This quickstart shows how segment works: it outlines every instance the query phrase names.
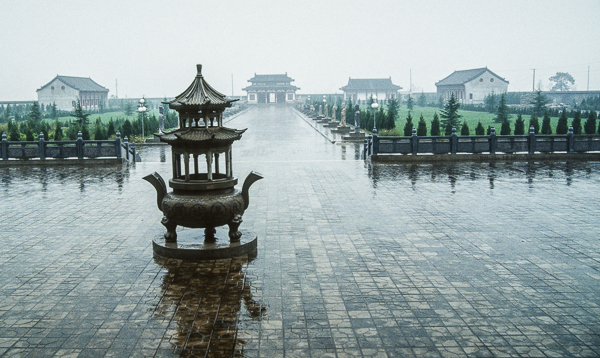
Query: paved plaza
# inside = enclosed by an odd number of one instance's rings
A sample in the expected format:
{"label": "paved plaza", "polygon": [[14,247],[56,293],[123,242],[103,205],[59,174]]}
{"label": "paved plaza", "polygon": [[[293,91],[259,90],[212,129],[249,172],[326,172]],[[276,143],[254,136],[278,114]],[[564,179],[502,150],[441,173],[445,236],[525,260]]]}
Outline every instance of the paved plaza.
{"label": "paved plaza", "polygon": [[171,178],[170,148],[159,146],[138,148],[143,161],[130,166],[0,168],[0,356],[13,357],[378,357],[600,357],[600,162],[526,163],[453,163],[372,166],[360,159],[360,146],[332,144],[325,130],[318,131],[291,107],[256,107],[230,121],[226,126],[249,130],[233,146],[234,172],[241,182],[252,169],[265,176],[250,188],[250,204],[240,228],[258,234],[257,254],[229,260],[186,262],[153,257],[151,242],[164,234],[154,188],[141,178],[154,171]]}

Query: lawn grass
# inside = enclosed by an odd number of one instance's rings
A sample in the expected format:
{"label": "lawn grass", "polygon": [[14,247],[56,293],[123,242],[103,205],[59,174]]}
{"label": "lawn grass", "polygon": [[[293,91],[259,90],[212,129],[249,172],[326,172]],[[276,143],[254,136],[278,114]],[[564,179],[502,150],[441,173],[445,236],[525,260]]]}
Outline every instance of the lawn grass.
{"label": "lawn grass", "polygon": [[[475,130],[480,120],[485,129],[489,126],[496,128],[496,133],[500,134],[501,123],[494,122],[495,114],[484,112],[461,110],[457,111],[461,116],[460,123],[456,130],[459,135],[463,121],[466,121],[470,131],[470,135],[475,135]],[[422,114],[427,124],[427,132],[429,136],[431,122],[433,119],[434,113],[441,114],[441,109],[437,107],[424,107],[414,106],[411,115],[414,128],[417,128],[419,119]],[[409,111],[405,105],[401,105],[399,110],[398,119],[396,122],[396,129],[392,131],[380,131],[380,135],[387,135],[402,136],[404,127],[406,123],[406,118]],[[511,126],[511,134],[514,134],[514,124],[517,118],[517,114],[510,114],[509,119]],[[555,134],[558,117],[551,117],[551,127]],[[526,128],[530,127],[529,126],[530,115],[522,115]],[[538,118],[541,129],[543,116]],[[441,131],[443,136],[443,127]],[[440,116],[440,121],[443,119]]]}

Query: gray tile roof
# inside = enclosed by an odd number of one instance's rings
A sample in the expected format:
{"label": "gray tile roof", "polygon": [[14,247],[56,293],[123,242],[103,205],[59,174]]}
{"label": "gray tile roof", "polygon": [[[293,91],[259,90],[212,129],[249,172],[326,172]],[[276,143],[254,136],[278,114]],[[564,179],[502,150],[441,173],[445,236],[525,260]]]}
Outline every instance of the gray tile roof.
{"label": "gray tile roof", "polygon": [[255,74],[253,78],[249,79],[248,82],[289,82],[287,83],[294,81],[294,79],[290,78],[287,73],[283,74],[269,74],[259,75]]}
{"label": "gray tile roof", "polygon": [[436,83],[436,86],[447,85],[462,85],[476,78],[484,73],[488,71],[497,77],[508,83],[505,79],[497,75],[490,70],[486,67],[484,68],[473,69],[467,70],[455,71],[450,75]]}
{"label": "gray tile roof", "polygon": [[70,87],[83,92],[108,92],[108,89],[98,84],[90,78],[78,77],[67,76],[63,76],[57,75],[54,79],[45,85],[41,87],[38,91],[43,89],[49,85],[55,80],[57,79],[61,81]]}
{"label": "gray tile roof", "polygon": [[364,79],[353,79],[349,78],[348,84],[345,86],[340,88],[340,90],[345,91],[361,91],[368,90],[366,91],[385,90],[399,90],[403,88],[393,84],[390,78]]}

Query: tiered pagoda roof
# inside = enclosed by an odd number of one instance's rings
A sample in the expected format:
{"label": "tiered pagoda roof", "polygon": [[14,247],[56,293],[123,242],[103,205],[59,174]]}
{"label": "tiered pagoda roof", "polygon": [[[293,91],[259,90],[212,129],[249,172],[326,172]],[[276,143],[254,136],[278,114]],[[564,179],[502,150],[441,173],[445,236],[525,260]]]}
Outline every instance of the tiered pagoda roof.
{"label": "tiered pagoda roof", "polygon": [[214,89],[205,81],[201,72],[202,65],[198,64],[197,67],[197,74],[191,85],[183,92],[170,101],[162,102],[168,104],[171,109],[189,111],[190,109],[207,110],[215,110],[224,109],[231,106],[232,103],[239,99],[229,99],[223,94]]}

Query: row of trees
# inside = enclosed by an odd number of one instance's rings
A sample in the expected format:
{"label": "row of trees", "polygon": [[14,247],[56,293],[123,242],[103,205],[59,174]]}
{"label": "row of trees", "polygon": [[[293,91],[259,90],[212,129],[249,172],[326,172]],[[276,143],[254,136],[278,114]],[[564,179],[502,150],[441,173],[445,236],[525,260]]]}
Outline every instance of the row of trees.
{"label": "row of trees", "polygon": [[[7,126],[8,141],[33,141],[38,140],[39,133],[43,133],[46,140],[76,140],[80,131],[84,140],[94,139],[99,140],[112,139],[116,136],[116,132],[120,132],[123,138],[126,136],[132,139],[142,134],[142,117],[140,112],[134,119],[123,117],[110,118],[106,124],[98,117],[92,126],[89,119],[90,114],[83,111],[78,101],[76,105],[75,111],[70,114],[75,120],[63,121],[55,118],[54,123],[43,118],[41,109],[36,101],[29,107],[29,111],[24,117],[23,121],[9,120]],[[154,113],[147,113],[144,117],[144,127],[147,133],[158,130],[158,120]],[[178,126],[177,115],[175,111],[167,111],[164,119],[166,129]]]}
{"label": "row of trees", "polygon": [[[452,135],[452,128],[460,128],[460,135],[470,135],[470,129],[466,121],[460,122],[461,115],[457,112],[461,105],[456,100],[453,95],[441,111],[440,117],[435,113],[430,125],[430,136],[439,136],[442,129],[445,136]],[[535,112],[531,115],[529,123],[527,127],[521,113],[518,114],[514,126],[514,135],[523,135],[529,133],[529,128],[533,127],[535,134],[553,134],[549,112],[545,110],[543,116],[541,128],[538,117]],[[585,122],[582,126],[582,113],[580,109],[574,112],[574,117],[570,124],[573,128],[574,134],[600,134],[600,125],[596,133],[597,111],[589,111]],[[511,124],[509,119],[508,110],[504,96],[501,96],[499,104],[496,110],[497,115],[493,122],[501,123],[500,135],[510,135],[512,131]],[[567,115],[567,111],[563,110],[555,129],[555,134],[567,134],[569,130],[569,125]],[[417,128],[417,136],[427,136],[427,125],[421,113]],[[412,135],[413,126],[411,113],[409,111],[403,131],[403,136],[408,136]],[[491,134],[491,126],[485,129],[480,121],[475,129],[475,135],[487,135]]]}

